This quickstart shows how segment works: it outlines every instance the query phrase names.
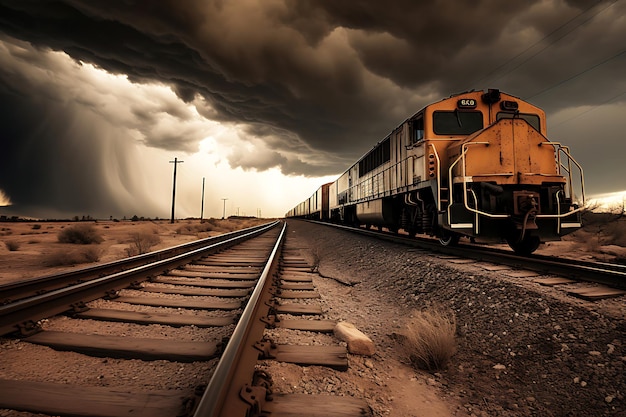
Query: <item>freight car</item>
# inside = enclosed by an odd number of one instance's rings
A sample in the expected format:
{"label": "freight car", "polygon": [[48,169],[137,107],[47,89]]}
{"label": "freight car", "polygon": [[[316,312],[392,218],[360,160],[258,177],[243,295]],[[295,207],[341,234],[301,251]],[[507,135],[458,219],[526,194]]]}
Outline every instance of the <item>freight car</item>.
{"label": "freight car", "polygon": [[412,236],[419,233],[438,237],[443,245],[456,244],[461,236],[489,242],[506,240],[515,253],[530,254],[543,242],[557,240],[581,227],[581,211],[584,204],[584,181],[582,167],[572,158],[568,147],[547,139],[545,114],[543,110],[517,97],[491,89],[487,91],[472,91],[458,94],[426,106],[401,124],[332,183],[323,185],[314,195],[288,212],[287,217],[317,218],[346,224],[385,227],[396,233],[400,228]]}
{"label": "freight car", "polygon": [[324,221],[329,221],[329,188],[331,183],[323,185],[310,197],[296,206],[286,213],[285,217],[296,217]]}

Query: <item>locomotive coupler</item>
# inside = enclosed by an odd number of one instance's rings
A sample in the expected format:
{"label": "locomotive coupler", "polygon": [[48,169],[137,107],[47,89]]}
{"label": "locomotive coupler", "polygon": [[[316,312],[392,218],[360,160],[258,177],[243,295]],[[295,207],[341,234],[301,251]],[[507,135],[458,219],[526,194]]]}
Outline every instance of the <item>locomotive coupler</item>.
{"label": "locomotive coupler", "polygon": [[536,216],[539,210],[539,196],[537,193],[526,191],[515,191],[513,194],[514,209],[513,218],[516,230],[521,230],[519,241],[523,240],[526,230],[536,230],[538,227],[535,222]]}

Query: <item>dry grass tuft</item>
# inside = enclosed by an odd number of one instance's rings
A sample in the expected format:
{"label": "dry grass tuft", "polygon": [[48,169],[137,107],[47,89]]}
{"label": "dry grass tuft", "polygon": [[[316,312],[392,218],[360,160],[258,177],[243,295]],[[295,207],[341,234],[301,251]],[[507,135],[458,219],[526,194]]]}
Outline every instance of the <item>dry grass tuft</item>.
{"label": "dry grass tuft", "polygon": [[616,222],[611,226],[607,232],[608,236],[608,244],[611,244],[623,247],[626,247],[626,219],[622,219],[621,221]]}
{"label": "dry grass tuft", "polygon": [[101,243],[104,239],[93,226],[88,224],[77,224],[77,225],[66,228],[62,230],[58,233],[58,240],[60,243],[83,244]]}
{"label": "dry grass tuft", "polygon": [[45,256],[43,260],[44,265],[51,267],[58,266],[65,266],[81,264],[85,263],[98,262],[100,258],[100,251],[94,247],[91,247],[81,250],[72,251],[62,250],[57,251]]}
{"label": "dry grass tuft", "polygon": [[206,237],[211,234],[219,234],[226,233],[251,227],[261,224],[270,222],[270,219],[244,218],[239,218],[233,219],[229,218],[224,220],[212,218],[208,219],[204,219],[199,223],[196,221],[188,221],[176,229],[176,233],[183,235],[197,235],[199,238]]}
{"label": "dry grass tuft", "polygon": [[313,258],[312,262],[311,271],[316,273],[319,269],[320,264],[321,260],[320,249],[318,246],[314,246],[316,247],[311,248],[311,254]]}
{"label": "dry grass tuft", "polygon": [[405,333],[402,338],[402,343],[408,357],[413,365],[420,369],[431,371],[443,369],[456,351],[455,335],[456,331],[456,317],[452,310],[436,307],[428,310],[413,312],[407,320]]}
{"label": "dry grass tuft", "polygon": [[5,241],[5,245],[8,250],[11,251],[17,251],[19,248],[20,247],[20,243],[16,241],[10,240],[9,241]]}
{"label": "dry grass tuft", "polygon": [[143,230],[145,231],[140,231],[131,233],[130,238],[131,245],[126,249],[128,256],[133,256],[142,254],[147,253],[155,246],[161,243],[161,239],[157,233],[159,233],[156,230],[152,231]]}

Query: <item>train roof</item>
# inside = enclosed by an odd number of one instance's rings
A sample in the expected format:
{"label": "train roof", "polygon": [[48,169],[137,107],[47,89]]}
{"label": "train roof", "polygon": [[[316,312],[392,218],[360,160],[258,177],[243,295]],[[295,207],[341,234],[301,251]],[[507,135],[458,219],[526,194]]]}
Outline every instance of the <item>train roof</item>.
{"label": "train roof", "polygon": [[359,163],[364,158],[374,149],[378,146],[404,125],[407,122],[415,118],[420,114],[424,112],[424,110],[431,106],[451,100],[461,96],[470,94],[475,95],[480,95],[481,98],[486,97],[492,94],[497,95],[499,100],[501,100],[503,96],[507,99],[515,99],[529,104],[531,104],[517,96],[502,92],[498,89],[476,90],[472,89],[467,91],[456,93],[426,105],[409,117],[405,119],[395,127],[386,135],[380,140],[375,143],[370,149],[361,156],[349,167],[338,176],[340,177],[350,170],[354,165]]}

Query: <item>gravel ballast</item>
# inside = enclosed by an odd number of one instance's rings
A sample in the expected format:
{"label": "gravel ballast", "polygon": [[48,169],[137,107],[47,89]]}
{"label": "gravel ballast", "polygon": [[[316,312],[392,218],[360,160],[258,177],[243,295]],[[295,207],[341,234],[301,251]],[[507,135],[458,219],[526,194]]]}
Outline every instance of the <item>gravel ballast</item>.
{"label": "gravel ballast", "polygon": [[[625,377],[626,353],[623,343],[626,334],[624,297],[594,302],[574,298],[555,288],[542,286],[527,278],[510,278],[501,271],[489,271],[472,264],[452,264],[439,257],[419,250],[310,223],[290,220],[288,231],[289,247],[296,247],[310,263],[317,266],[320,274],[314,281],[321,294],[326,318],[351,322],[374,341],[379,352],[370,360],[360,357],[351,357],[351,367],[379,375],[380,382],[370,396],[360,387],[376,415],[432,415],[414,410],[414,414],[395,413],[402,408],[392,394],[385,399],[385,380],[398,371],[393,366],[406,369],[407,363],[394,337],[403,330],[403,320],[411,311],[439,307],[454,310],[457,322],[457,351],[445,370],[434,373],[413,370],[409,378],[425,383],[436,391],[438,399],[446,403],[449,415],[504,416],[626,416],[624,395],[626,391]],[[339,395],[348,395],[338,388],[332,391]]]}

